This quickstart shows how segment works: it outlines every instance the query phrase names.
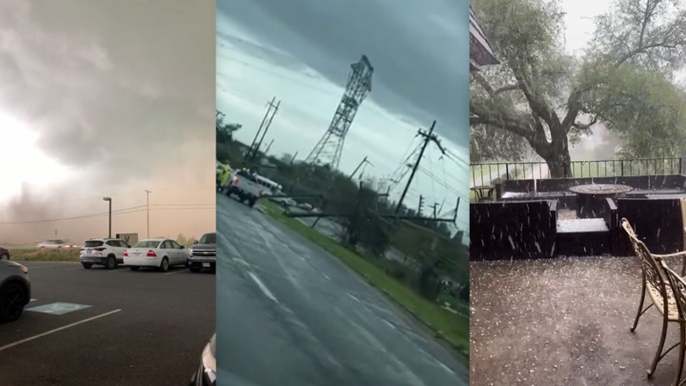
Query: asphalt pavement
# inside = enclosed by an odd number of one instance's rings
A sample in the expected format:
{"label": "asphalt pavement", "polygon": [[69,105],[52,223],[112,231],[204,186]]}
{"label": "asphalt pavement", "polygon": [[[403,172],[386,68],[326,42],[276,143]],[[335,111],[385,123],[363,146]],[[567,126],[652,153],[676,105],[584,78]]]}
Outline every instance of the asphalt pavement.
{"label": "asphalt pavement", "polygon": [[454,354],[436,341],[430,332],[337,259],[262,213],[224,196],[217,196],[217,221],[219,257],[217,272],[217,339],[218,386],[225,386],[459,386],[468,384],[468,369],[459,362]]}
{"label": "asphalt pavement", "polygon": [[[32,262],[24,264],[28,267],[33,287],[32,300],[18,321],[0,325],[0,386],[41,385],[97,386],[144,385],[187,385],[199,363],[201,352],[215,331],[215,274],[206,272],[195,274],[183,268],[175,268],[165,273],[151,270],[132,271],[125,267],[109,270],[97,267],[87,270],[75,263]],[[33,312],[28,308],[46,306]]]}

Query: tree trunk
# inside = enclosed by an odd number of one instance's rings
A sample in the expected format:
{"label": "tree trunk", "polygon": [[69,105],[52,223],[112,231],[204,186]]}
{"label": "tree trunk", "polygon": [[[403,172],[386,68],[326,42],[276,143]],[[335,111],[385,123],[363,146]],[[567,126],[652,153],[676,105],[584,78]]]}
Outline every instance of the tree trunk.
{"label": "tree trunk", "polygon": [[[568,145],[567,130],[559,125],[555,127],[550,127],[551,138],[550,142],[541,138],[542,135],[537,136],[530,143],[537,154],[543,158],[548,166],[549,172],[551,178],[565,178],[572,177],[571,162],[571,158]],[[546,175],[536,176],[534,174],[533,178],[546,178]]]}
{"label": "tree trunk", "polygon": [[[573,177],[571,169],[571,159],[568,148],[563,151],[555,152],[548,158],[544,158],[548,166],[551,179],[552,178],[569,178]],[[545,176],[541,176],[542,179]]]}

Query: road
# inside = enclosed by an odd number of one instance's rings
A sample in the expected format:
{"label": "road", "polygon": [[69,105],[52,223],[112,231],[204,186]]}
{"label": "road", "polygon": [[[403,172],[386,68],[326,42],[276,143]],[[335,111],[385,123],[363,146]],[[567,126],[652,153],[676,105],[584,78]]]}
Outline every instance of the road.
{"label": "road", "polygon": [[[33,385],[110,386],[187,385],[199,364],[201,352],[215,330],[215,275],[211,273],[192,273],[182,268],[175,268],[166,273],[144,270],[134,272],[125,267],[109,270],[95,267],[87,271],[77,263],[26,262],[32,282],[34,300],[29,304],[20,319],[14,322],[0,325],[0,385],[7,386]],[[54,312],[55,302],[76,304],[76,306],[58,307],[69,312],[60,315]],[[48,313],[28,310],[40,306],[48,306]]]}
{"label": "road", "polygon": [[392,386],[455,386],[468,385],[468,369],[460,364],[453,353],[434,340],[431,333],[369,285],[337,259],[262,213],[223,196],[217,196],[218,247],[221,252],[217,270],[218,386]]}

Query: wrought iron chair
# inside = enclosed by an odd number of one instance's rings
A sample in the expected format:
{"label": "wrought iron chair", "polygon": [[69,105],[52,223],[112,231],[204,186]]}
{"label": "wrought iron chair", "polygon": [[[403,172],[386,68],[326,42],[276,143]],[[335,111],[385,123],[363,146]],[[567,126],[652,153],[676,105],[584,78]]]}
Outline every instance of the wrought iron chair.
{"label": "wrought iron chair", "polygon": [[[630,331],[634,332],[636,328],[640,317],[650,308],[654,306],[663,317],[662,329],[660,341],[657,351],[648,374],[649,379],[654,373],[658,363],[673,347],[662,354],[668,326],[669,322],[678,322],[679,319],[673,292],[668,282],[663,275],[662,270],[657,261],[664,261],[665,257],[670,257],[679,256],[682,254],[661,255],[651,254],[647,247],[637,238],[635,233],[627,219],[623,218],[620,223],[628,235],[634,250],[641,263],[642,271],[642,284],[641,297],[636,317],[632,327]],[[643,308],[646,292],[651,297],[651,304]]]}
{"label": "wrought iron chair", "polygon": [[677,362],[677,367],[673,385],[676,386],[681,386],[686,384],[686,379],[682,380],[681,377],[683,373],[684,360],[686,352],[686,281],[675,272],[669,268],[662,258],[656,258],[664,275],[667,280],[668,286],[667,290],[672,292],[673,305],[670,303],[670,313],[669,322],[678,322],[680,329],[680,338],[678,342],[661,354],[660,359],[673,349],[679,346],[679,358]]}
{"label": "wrought iron chair", "polygon": [[[629,237],[634,251],[637,257],[641,260],[642,265],[642,285],[641,296],[636,317],[634,322],[630,330],[634,332],[637,327],[640,317],[650,308],[656,304],[652,303],[644,309],[645,296],[646,292],[650,289],[646,280],[646,269],[638,247],[637,242],[640,242],[633,228],[626,218],[621,218],[621,225]],[[682,276],[686,275],[686,252],[679,252],[671,254],[650,254],[651,256],[666,259],[681,257],[683,258],[682,267]],[[686,237],[686,226],[684,230]]]}

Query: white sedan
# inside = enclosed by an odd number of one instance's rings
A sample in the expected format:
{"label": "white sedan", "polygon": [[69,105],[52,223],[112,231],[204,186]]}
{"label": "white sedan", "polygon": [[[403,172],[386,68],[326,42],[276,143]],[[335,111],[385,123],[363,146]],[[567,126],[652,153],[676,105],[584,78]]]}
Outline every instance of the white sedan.
{"label": "white sedan", "polygon": [[37,247],[41,249],[53,249],[68,248],[72,248],[76,246],[69,244],[62,240],[47,240],[43,242],[38,244]]}
{"label": "white sedan", "polygon": [[188,254],[188,250],[173,240],[169,239],[148,239],[140,241],[130,248],[124,251],[123,263],[135,271],[142,267],[153,267],[158,268],[163,271],[167,271],[170,266],[181,265],[185,265]]}

